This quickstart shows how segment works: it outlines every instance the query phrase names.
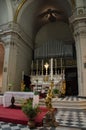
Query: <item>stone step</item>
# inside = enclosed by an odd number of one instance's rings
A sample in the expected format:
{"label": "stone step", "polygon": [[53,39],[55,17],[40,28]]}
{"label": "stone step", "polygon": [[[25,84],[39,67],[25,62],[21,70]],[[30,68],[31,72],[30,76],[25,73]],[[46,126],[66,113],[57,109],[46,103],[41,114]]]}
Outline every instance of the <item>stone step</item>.
{"label": "stone step", "polygon": [[[64,98],[53,98],[52,101],[52,106],[56,108],[66,108],[79,109],[86,109],[86,99],[82,98],[72,97],[66,97]],[[41,106],[45,106],[45,99],[40,99],[39,104]]]}

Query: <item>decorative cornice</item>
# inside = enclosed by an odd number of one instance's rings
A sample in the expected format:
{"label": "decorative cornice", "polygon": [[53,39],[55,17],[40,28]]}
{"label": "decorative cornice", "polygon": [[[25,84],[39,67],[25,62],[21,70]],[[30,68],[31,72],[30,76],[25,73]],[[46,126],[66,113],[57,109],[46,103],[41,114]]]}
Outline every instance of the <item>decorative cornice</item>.
{"label": "decorative cornice", "polygon": [[82,15],[72,15],[69,20],[71,24],[72,22],[72,24],[82,21],[86,21],[86,15],[84,14],[80,14]]}
{"label": "decorative cornice", "polygon": [[17,22],[17,19],[19,12],[27,0],[22,0],[22,1],[17,8],[14,16],[14,22]]}
{"label": "decorative cornice", "polygon": [[74,35],[75,37],[80,36],[86,37],[86,31],[85,30],[82,30],[74,32]]}
{"label": "decorative cornice", "polygon": [[32,49],[33,49],[31,45],[28,44],[26,40],[23,39],[23,38],[18,32],[10,30],[11,31],[2,32],[4,33],[0,34],[2,37],[11,36],[11,40],[10,38],[11,42],[13,38],[14,35],[14,37],[17,36],[17,38],[23,41],[23,43],[27,43],[25,44],[30,47]]}
{"label": "decorative cornice", "polygon": [[32,49],[33,49],[33,42],[31,38],[29,38],[31,37],[25,34],[25,33],[20,26],[20,25],[17,24],[12,22],[10,22],[1,26],[0,27],[1,28],[0,35],[1,39],[4,39],[9,38],[10,39],[15,38],[13,39],[17,38],[23,41],[23,43],[24,43]]}

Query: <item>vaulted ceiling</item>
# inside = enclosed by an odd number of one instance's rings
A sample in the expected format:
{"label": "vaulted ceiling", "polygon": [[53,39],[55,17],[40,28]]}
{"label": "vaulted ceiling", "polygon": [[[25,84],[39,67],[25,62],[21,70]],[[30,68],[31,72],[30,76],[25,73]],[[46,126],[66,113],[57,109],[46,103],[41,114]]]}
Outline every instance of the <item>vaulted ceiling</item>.
{"label": "vaulted ceiling", "polygon": [[[68,25],[68,20],[69,18],[72,14],[72,9],[71,2],[68,1],[70,0],[29,0],[31,1],[27,0],[26,1],[22,7],[22,8],[19,12],[17,19],[17,21],[23,28],[26,33],[29,34],[30,37],[34,38],[37,32],[40,28],[41,27],[50,22],[62,21],[67,23]],[[54,20],[52,19],[55,18]]]}

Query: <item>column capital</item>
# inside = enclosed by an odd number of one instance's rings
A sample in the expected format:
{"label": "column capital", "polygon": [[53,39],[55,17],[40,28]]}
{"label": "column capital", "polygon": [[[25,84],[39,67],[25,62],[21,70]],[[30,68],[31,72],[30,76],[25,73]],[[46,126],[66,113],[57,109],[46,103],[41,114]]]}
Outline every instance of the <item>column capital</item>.
{"label": "column capital", "polygon": [[1,26],[0,27],[0,36],[3,42],[3,40],[7,40],[6,41],[8,40],[9,42],[10,38],[12,43],[12,40],[15,41],[19,39],[19,40],[24,41],[21,43],[23,43],[27,46],[29,46],[32,50],[33,48],[33,43],[32,45],[33,41],[32,38],[27,34],[25,33],[19,24],[13,22],[9,22]]}
{"label": "column capital", "polygon": [[77,36],[86,36],[86,16],[84,15],[80,17],[79,16],[75,17],[71,17],[70,20],[71,18],[71,25],[73,26],[74,34],[75,38]]}

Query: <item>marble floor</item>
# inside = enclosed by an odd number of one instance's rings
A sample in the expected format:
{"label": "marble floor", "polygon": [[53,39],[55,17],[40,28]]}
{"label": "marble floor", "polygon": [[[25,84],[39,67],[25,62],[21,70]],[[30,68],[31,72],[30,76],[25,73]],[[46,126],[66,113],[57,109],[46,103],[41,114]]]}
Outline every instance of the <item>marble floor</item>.
{"label": "marble floor", "polygon": [[[47,127],[49,128],[41,127],[36,128],[33,130],[86,130],[86,111],[85,109],[81,110],[82,109],[78,110],[80,109],[63,109],[65,108],[61,109],[59,108],[55,116],[56,120],[59,124],[59,126],[55,128],[53,127]],[[23,125],[19,124],[14,124],[10,123],[0,122],[0,130],[30,130],[28,126]]]}
{"label": "marble floor", "polygon": [[[31,130],[28,126],[17,124],[18,125],[10,123],[0,122],[0,130]],[[32,129],[35,130],[86,130],[86,129],[77,128],[65,127],[64,127],[59,126],[55,128],[53,127],[47,127],[49,128],[43,127],[39,127]]]}
{"label": "marble floor", "polygon": [[[49,128],[43,127],[38,127],[32,130],[86,130],[86,108],[84,109],[75,109],[71,107],[72,108],[59,108],[57,109],[57,113],[55,114],[55,118],[59,125],[59,126],[55,128],[56,127],[47,127]],[[29,127],[25,125],[17,124],[8,123],[0,121],[0,130],[30,130],[30,128]],[[68,101],[66,100],[72,101],[72,100],[76,101],[80,100],[78,101],[85,100],[86,102],[86,97],[85,99],[74,97],[68,97],[64,98],[60,98],[59,100],[63,100],[66,101],[64,100]]]}

